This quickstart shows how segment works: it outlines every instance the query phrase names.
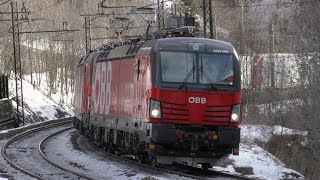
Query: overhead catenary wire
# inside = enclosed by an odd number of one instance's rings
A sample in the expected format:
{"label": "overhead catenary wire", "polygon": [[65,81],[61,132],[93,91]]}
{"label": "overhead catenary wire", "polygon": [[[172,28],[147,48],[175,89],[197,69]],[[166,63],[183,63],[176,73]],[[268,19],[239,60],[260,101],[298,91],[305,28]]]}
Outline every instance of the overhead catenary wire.
{"label": "overhead catenary wire", "polygon": [[[316,2],[320,2],[320,0],[309,0],[307,1],[303,1],[289,2],[275,3],[263,4],[259,4],[243,5],[215,5],[214,8],[235,8],[252,7],[263,7],[280,6],[297,5],[297,4],[301,5],[302,4],[308,4]],[[204,8],[201,6],[194,6],[194,8]]]}
{"label": "overhead catenary wire", "polygon": [[3,2],[1,0],[0,2],[0,6],[5,4],[11,1],[12,0],[8,0]]}

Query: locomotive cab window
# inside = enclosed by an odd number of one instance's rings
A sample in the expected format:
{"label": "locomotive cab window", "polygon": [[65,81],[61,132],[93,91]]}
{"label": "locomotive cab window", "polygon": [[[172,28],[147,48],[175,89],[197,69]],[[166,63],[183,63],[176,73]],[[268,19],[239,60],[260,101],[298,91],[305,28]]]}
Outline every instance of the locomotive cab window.
{"label": "locomotive cab window", "polygon": [[183,52],[165,52],[165,51],[160,53],[161,57],[161,73],[162,81],[165,82],[177,82],[175,83],[183,82],[186,76],[190,73],[192,73],[192,77],[187,80],[187,82],[192,83],[196,83],[195,74],[195,70],[194,68],[196,64],[196,60],[195,54]]}
{"label": "locomotive cab window", "polygon": [[186,52],[168,51],[160,51],[160,68],[161,68],[160,72],[161,82],[169,85],[174,86],[180,89],[185,86],[196,88],[204,88],[209,86],[216,85],[233,86],[233,77],[234,73],[233,62],[233,54],[225,53]]}
{"label": "locomotive cab window", "polygon": [[200,68],[200,78],[199,82],[202,84],[206,84],[210,83],[210,79],[203,77],[207,74],[211,79],[213,83],[218,84],[229,85],[233,85],[233,78],[232,80],[233,74],[233,56],[229,54],[200,54],[199,58]]}

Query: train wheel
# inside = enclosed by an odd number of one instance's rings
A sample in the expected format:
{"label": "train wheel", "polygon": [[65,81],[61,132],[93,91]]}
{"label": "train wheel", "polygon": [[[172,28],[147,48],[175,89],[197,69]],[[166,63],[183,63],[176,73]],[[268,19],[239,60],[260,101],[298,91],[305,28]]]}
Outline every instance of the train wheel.
{"label": "train wheel", "polygon": [[77,129],[77,124],[75,116],[73,119],[73,127]]}
{"label": "train wheel", "polygon": [[137,161],[139,161],[137,162],[144,164],[142,163],[146,163],[147,155],[146,153],[137,153],[136,157],[135,155]]}
{"label": "train wheel", "polygon": [[79,123],[78,126],[79,133],[80,135],[84,135],[84,129],[82,123]]}
{"label": "train wheel", "polygon": [[89,127],[89,139],[92,141],[90,142],[94,142],[95,141],[94,136],[95,127],[93,126],[92,125],[90,129]]}
{"label": "train wheel", "polygon": [[119,151],[117,150],[113,153],[117,156],[120,156],[121,155]]}
{"label": "train wheel", "polygon": [[209,163],[202,163],[201,166],[202,164],[202,169],[207,170],[212,167],[211,166]]}
{"label": "train wheel", "polygon": [[160,164],[158,162],[156,157],[152,157],[150,158],[151,162],[151,166],[156,167],[160,167]]}
{"label": "train wheel", "polygon": [[117,150],[115,145],[114,144],[110,142],[108,148],[107,152],[113,154],[115,154]]}

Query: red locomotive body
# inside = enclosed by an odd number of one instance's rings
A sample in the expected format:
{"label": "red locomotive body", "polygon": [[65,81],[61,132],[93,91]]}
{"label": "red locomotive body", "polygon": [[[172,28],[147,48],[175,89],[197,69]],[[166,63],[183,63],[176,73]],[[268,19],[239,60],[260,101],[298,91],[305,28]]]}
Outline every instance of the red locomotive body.
{"label": "red locomotive body", "polygon": [[108,47],[93,51],[83,58],[78,65],[77,80],[75,99],[75,117],[74,126],[82,133],[87,135],[98,145],[104,147],[108,150],[121,154],[132,154],[141,161],[150,160],[154,163],[170,164],[174,162],[180,162],[190,165],[202,164],[204,168],[208,168],[219,158],[232,153],[237,155],[239,150],[241,113],[240,66],[236,52],[231,44],[215,40],[200,38],[185,37],[183,38],[174,38],[154,39],[134,44],[130,44],[114,47]]}

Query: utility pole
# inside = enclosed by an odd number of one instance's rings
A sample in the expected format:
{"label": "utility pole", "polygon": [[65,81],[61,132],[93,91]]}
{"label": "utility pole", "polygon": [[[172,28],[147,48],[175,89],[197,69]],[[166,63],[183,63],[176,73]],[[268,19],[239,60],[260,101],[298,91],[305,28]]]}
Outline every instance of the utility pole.
{"label": "utility pole", "polygon": [[91,49],[91,18],[89,17],[85,17],[85,22],[84,26],[85,30],[85,35],[86,49],[86,53],[88,53]]}
{"label": "utility pole", "polygon": [[157,6],[158,10],[157,14],[158,24],[158,29],[161,29],[165,27],[164,22],[165,21],[164,18],[164,2],[165,1],[161,0],[161,3],[160,0],[157,0],[157,4],[158,8]]}
{"label": "utility pole", "polygon": [[[14,53],[13,51],[14,61],[15,72],[16,90],[16,98],[17,116],[17,120],[19,121],[21,117],[22,121],[24,127],[25,124],[24,117],[24,113],[23,106],[24,108],[23,95],[23,91],[22,76],[21,59],[20,54],[20,50],[19,23],[19,14],[17,4],[17,2],[11,2],[12,22],[12,27],[13,43],[13,47]],[[19,109],[19,104],[21,104],[21,116],[20,118]],[[20,122],[16,123],[19,124],[19,123]]]}
{"label": "utility pole", "polygon": [[204,37],[207,37],[207,28],[209,28],[209,35],[210,39],[214,39],[214,32],[213,27],[216,25],[213,25],[213,21],[212,6],[212,0],[203,0],[203,6],[202,4],[203,10],[203,17],[204,33]]}
{"label": "utility pole", "polygon": [[269,39],[270,43],[270,77],[271,83],[270,85],[272,89],[275,87],[275,75],[274,58],[274,26],[272,21],[271,20],[270,29],[270,41]]}
{"label": "utility pole", "polygon": [[245,54],[244,51],[244,36],[243,38],[244,32],[244,16],[243,18],[244,14],[244,2],[240,0],[238,1],[241,1],[241,4],[239,3],[241,6],[241,13],[240,18],[241,16],[240,27],[240,54]]}
{"label": "utility pole", "polygon": [[252,0],[239,0],[239,2],[238,3],[241,8],[240,11],[240,18],[241,18],[239,23],[240,29],[240,42],[239,40],[240,46],[240,54],[245,54],[245,49],[244,36],[245,32],[244,19],[244,8],[247,4],[252,2]]}

